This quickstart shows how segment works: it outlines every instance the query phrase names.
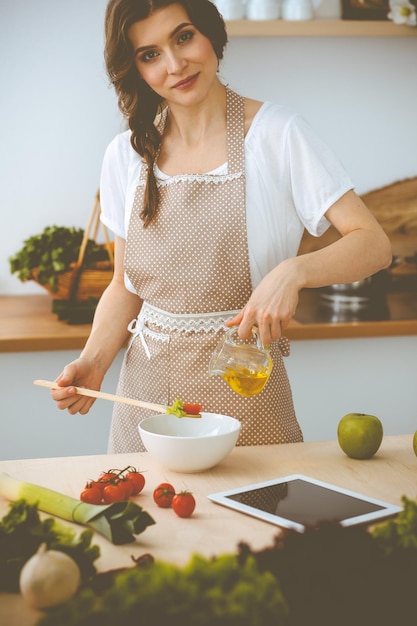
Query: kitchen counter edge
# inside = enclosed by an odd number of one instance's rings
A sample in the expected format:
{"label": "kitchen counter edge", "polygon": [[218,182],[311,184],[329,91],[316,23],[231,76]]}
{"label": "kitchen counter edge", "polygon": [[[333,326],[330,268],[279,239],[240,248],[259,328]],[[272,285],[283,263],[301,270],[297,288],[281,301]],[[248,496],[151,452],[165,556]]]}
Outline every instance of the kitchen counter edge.
{"label": "kitchen counter edge", "polygon": [[[0,352],[31,352],[44,351],[77,350],[83,347],[90,331],[91,324],[72,325],[60,320],[51,312],[51,298],[47,295],[5,295],[0,297]],[[372,321],[365,322],[312,323],[304,324],[294,319],[284,333],[291,340],[311,340],[400,336],[417,335],[417,319]]]}

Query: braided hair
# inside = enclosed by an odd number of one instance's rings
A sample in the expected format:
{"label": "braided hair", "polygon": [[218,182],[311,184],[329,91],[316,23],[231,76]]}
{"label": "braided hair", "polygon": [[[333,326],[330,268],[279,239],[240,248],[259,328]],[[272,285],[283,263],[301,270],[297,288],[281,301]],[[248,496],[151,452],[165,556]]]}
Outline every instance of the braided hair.
{"label": "braided hair", "polygon": [[222,59],[227,37],[224,20],[211,0],[109,0],[105,16],[105,48],[104,52],[107,74],[117,94],[119,109],[127,120],[131,133],[131,146],[143,159],[147,167],[147,172],[144,202],[141,217],[145,227],[152,223],[157,215],[159,200],[159,194],[154,173],[154,166],[161,142],[161,135],[155,124],[155,118],[165,109],[165,104],[161,97],[140,78],[134,60],[134,51],[128,36],[128,29],[136,22],[145,19],[159,9],[174,4],[179,4],[185,8],[190,20],[199,31],[210,40],[218,60]]}

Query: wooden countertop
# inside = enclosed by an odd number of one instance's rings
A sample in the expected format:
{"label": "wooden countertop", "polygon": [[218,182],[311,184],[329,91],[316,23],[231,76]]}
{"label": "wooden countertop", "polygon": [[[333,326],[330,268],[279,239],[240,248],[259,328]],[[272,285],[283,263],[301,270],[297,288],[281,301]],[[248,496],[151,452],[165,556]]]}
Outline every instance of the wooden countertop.
{"label": "wooden countertop", "polygon": [[[131,554],[136,557],[149,552],[157,559],[183,565],[187,563],[192,553],[197,552],[208,557],[235,550],[240,541],[245,541],[255,549],[261,549],[271,544],[279,531],[279,527],[216,505],[206,498],[209,493],[296,473],[301,473],[326,482],[395,504],[401,504],[402,494],[415,499],[417,483],[417,460],[412,447],[412,435],[385,436],[380,449],[371,460],[361,461],[348,458],[340,449],[336,441],[314,442],[265,446],[236,447],[220,465],[209,471],[196,474],[174,473],[159,466],[148,453],[4,461],[0,461],[0,469],[19,479],[38,484],[78,497],[86,479],[96,476],[104,469],[133,465],[146,473],[146,482],[144,490],[137,499],[138,503],[154,517],[156,524],[146,529],[133,544],[115,546],[99,535],[94,535],[94,542],[100,546],[101,555],[96,564],[99,570],[131,566]],[[187,489],[193,492],[197,503],[195,512],[190,519],[177,518],[170,509],[160,509],[153,503],[152,492],[155,485],[166,481],[171,482],[177,490]],[[0,623],[9,626],[28,626],[35,623],[36,614],[24,607],[19,594],[0,594]],[[8,510],[8,502],[0,497],[0,517]],[[81,533],[82,526],[71,525]]]}
{"label": "wooden countertop", "polygon": [[31,295],[27,296],[0,296],[0,352],[44,351],[82,349],[90,331],[90,324],[70,325],[65,322],[58,320],[56,315],[51,312],[52,300],[49,295]]}
{"label": "wooden countertop", "polygon": [[[90,324],[71,325],[59,320],[51,311],[52,299],[47,295],[33,295],[23,296],[5,295],[0,297],[0,352],[20,352],[70,350],[77,350],[83,347],[90,331]],[[375,337],[417,335],[417,292],[409,294],[389,293],[388,302],[391,319],[378,321],[338,322],[320,322],[311,317],[314,306],[311,293],[307,291],[300,294],[300,301],[296,316],[286,331],[287,336],[293,340],[303,340],[333,338]]]}

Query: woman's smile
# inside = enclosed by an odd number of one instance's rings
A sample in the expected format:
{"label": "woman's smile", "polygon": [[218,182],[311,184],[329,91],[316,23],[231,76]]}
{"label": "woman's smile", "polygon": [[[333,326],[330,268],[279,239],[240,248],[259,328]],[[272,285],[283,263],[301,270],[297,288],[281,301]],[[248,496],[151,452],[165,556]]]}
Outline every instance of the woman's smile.
{"label": "woman's smile", "polygon": [[197,80],[200,73],[196,73],[174,84],[172,88],[175,89],[184,90],[193,86]]}

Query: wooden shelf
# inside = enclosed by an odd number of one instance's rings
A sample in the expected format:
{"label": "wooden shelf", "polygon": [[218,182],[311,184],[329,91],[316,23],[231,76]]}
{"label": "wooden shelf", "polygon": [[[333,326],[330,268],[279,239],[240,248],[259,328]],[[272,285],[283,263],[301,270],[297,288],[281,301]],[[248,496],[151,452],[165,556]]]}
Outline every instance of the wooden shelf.
{"label": "wooden shelf", "polygon": [[319,19],[304,21],[285,21],[281,19],[266,21],[244,20],[227,21],[227,31],[230,37],[350,37],[417,37],[417,28],[403,25],[397,25],[390,21],[374,21],[364,20],[360,21],[329,19]]}

